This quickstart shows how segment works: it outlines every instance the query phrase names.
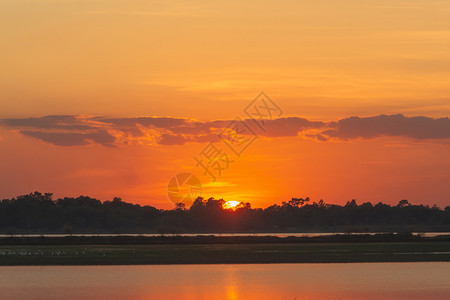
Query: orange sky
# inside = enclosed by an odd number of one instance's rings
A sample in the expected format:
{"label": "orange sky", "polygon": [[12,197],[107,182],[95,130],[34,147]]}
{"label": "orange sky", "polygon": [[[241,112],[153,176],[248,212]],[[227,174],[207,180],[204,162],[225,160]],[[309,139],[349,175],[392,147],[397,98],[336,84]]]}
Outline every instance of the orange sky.
{"label": "orange sky", "polygon": [[[127,201],[168,208],[173,206],[167,197],[166,187],[171,177],[180,172],[192,172],[201,178],[205,196],[223,197],[227,200],[250,201],[254,207],[262,207],[294,197],[310,196],[313,200],[340,203],[350,200],[396,203],[405,198],[412,202],[445,205],[450,203],[449,123],[444,119],[450,111],[450,3],[443,1],[408,0],[400,1],[208,1],[150,1],[0,0],[0,198],[35,191],[54,192],[57,196],[87,194],[105,200],[118,195]],[[131,136],[104,120],[147,116],[181,118],[190,126],[196,121],[208,127],[206,122],[246,117],[244,109],[261,91],[265,91],[283,111],[281,118],[292,117],[323,122],[320,128],[293,129],[291,120],[282,119],[283,127],[275,124],[273,136],[261,136],[213,183],[195,167],[194,158],[208,143],[198,141],[199,134],[177,135],[192,140],[179,145],[167,145],[161,140],[172,128],[138,125],[143,134]],[[61,127],[61,123],[42,126],[40,117],[51,115],[76,115],[71,128]],[[359,115],[356,123],[336,128],[331,122]],[[48,133],[63,133],[64,147],[49,141]],[[382,115],[404,114],[403,118],[364,118]],[[26,118],[32,118],[41,125],[27,123]],[[423,121],[412,116],[425,116],[431,118]],[[87,133],[86,141],[75,140]],[[319,141],[317,133],[326,138]]]}

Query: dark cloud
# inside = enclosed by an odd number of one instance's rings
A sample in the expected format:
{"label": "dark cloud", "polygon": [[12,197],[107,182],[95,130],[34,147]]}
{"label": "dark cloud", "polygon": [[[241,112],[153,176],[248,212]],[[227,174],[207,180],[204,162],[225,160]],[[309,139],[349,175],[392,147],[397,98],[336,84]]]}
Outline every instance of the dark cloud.
{"label": "dark cloud", "polygon": [[324,142],[328,140],[328,138],[327,138],[321,134],[305,134],[304,136],[308,138],[312,138],[311,139],[319,141]]}
{"label": "dark cloud", "polygon": [[407,137],[417,139],[443,139],[450,138],[450,120],[447,118],[442,118],[436,119],[422,116],[416,117],[407,117],[401,114],[395,115],[382,115],[371,117],[362,118],[358,117],[352,117],[340,120],[335,123],[330,123],[329,126],[334,128],[322,132],[322,135],[334,138],[346,139],[363,138],[374,138],[382,136],[386,136]]}
{"label": "dark cloud", "polygon": [[94,128],[90,125],[84,123],[75,116],[71,115],[54,115],[50,116],[46,116],[37,118],[26,118],[8,119],[4,119],[0,120],[0,124],[5,126],[12,127],[19,127],[21,128],[26,127],[38,129],[52,129],[75,130],[88,130]]}
{"label": "dark cloud", "polygon": [[211,132],[211,128],[220,128],[222,127],[218,127],[212,122],[190,122],[192,123],[187,123],[182,126],[180,126],[168,128],[171,132],[178,134],[186,134],[195,135],[210,134]]}
{"label": "dark cloud", "polygon": [[160,139],[158,143],[162,145],[182,145],[186,143],[186,138],[180,135],[162,134]]}
{"label": "dark cloud", "polygon": [[190,141],[195,142],[202,143],[213,142],[215,143],[220,141],[220,138],[218,134],[208,134],[206,135],[197,135],[191,136]]}
{"label": "dark cloud", "polygon": [[115,138],[106,131],[101,131],[89,133],[58,132],[28,131],[24,130],[19,132],[23,134],[23,135],[28,136],[59,146],[80,146],[90,144],[91,142],[100,144],[106,146],[114,146]]}
{"label": "dark cloud", "polygon": [[143,139],[147,141],[153,139],[154,143],[165,145],[181,145],[191,142],[216,142],[220,140],[219,133],[232,124],[240,124],[252,129],[257,135],[275,138],[301,136],[321,141],[325,141],[329,139],[339,139],[346,140],[358,138],[374,138],[384,136],[406,137],[417,139],[450,139],[450,120],[446,118],[437,119],[426,117],[409,117],[399,114],[397,115],[383,115],[362,118],[358,117],[352,117],[333,122],[319,122],[297,117],[288,117],[265,121],[265,130],[261,130],[251,119],[221,120],[203,122],[186,119],[163,117],[112,118],[63,115],[34,118],[4,119],[0,120],[0,126],[4,126],[18,131],[22,134],[59,146],[80,146],[94,143],[109,146],[139,142]]}

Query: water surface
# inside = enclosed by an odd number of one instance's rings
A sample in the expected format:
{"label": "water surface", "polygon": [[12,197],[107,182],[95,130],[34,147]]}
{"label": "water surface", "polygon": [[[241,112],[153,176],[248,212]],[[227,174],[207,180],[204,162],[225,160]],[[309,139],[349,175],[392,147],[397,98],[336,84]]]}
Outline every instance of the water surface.
{"label": "water surface", "polygon": [[275,264],[253,265],[185,265],[119,266],[86,266],[0,267],[0,299],[159,299],[312,299],[355,299],[376,300],[421,299],[446,300],[450,299],[450,263],[356,263],[352,264]]}

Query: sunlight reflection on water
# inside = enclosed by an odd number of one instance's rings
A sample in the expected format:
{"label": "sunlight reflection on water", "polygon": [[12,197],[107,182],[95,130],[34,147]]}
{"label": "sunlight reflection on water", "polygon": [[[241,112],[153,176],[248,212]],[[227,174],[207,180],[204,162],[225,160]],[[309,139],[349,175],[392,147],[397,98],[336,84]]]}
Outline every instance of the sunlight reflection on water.
{"label": "sunlight reflection on water", "polygon": [[157,299],[313,299],[317,300],[328,299],[367,299],[371,300],[410,299],[450,299],[450,263],[356,263],[354,264],[292,264],[216,265],[126,266],[57,266],[35,267],[0,267],[0,299]]}

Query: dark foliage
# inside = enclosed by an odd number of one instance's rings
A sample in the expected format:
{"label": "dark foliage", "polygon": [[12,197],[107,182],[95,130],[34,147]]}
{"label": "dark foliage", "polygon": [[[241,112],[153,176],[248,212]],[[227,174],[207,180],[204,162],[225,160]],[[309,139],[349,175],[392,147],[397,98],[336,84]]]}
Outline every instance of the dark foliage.
{"label": "dark foliage", "polygon": [[178,205],[172,210],[160,210],[150,206],[143,206],[124,202],[119,198],[104,202],[88,197],[53,199],[52,194],[35,192],[31,194],[2,200],[0,204],[0,231],[6,234],[31,233],[158,233],[168,233],[175,234],[187,232],[296,232],[321,231],[336,232],[395,231],[400,232],[423,231],[450,231],[450,205],[443,209],[426,205],[412,205],[406,200],[402,200],[395,206],[379,203],[374,205],[369,202],[358,205],[355,200],[349,201],[345,206],[326,204],[323,200],[311,203],[309,198],[293,198],[289,201],[263,209],[252,209],[249,203],[242,203],[233,210],[223,208],[224,200],[198,198],[188,210],[182,205]]}

